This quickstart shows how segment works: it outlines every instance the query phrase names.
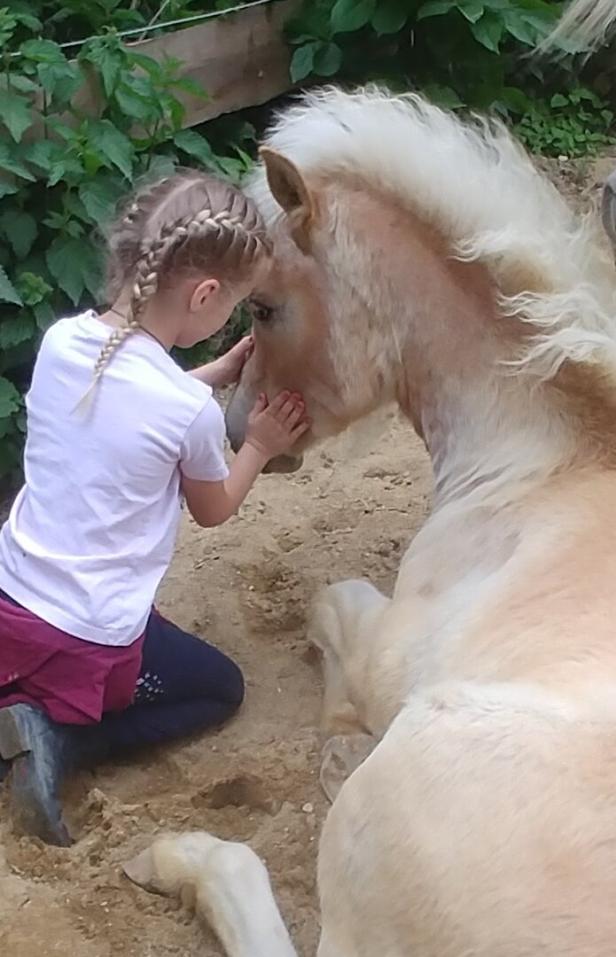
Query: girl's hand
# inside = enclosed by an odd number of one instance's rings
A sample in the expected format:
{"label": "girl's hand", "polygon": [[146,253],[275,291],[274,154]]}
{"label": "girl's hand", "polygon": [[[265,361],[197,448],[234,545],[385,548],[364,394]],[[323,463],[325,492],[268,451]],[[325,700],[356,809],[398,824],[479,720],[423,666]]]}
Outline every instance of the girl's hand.
{"label": "girl's hand", "polygon": [[248,335],[241,340],[225,354],[212,362],[193,370],[192,375],[214,388],[219,388],[237,383],[246,362],[252,353],[254,346],[252,336]]}
{"label": "girl's hand", "polygon": [[266,396],[261,394],[249,416],[245,442],[254,448],[268,461],[273,458],[288,453],[300,437],[310,426],[310,421],[305,415],[305,406],[300,394],[283,391],[269,404]]}
{"label": "girl's hand", "polygon": [[220,368],[220,374],[223,380],[220,385],[229,385],[237,383],[241,375],[244,365],[252,353],[254,346],[254,341],[251,335],[248,335],[243,338],[225,354],[217,360]]}

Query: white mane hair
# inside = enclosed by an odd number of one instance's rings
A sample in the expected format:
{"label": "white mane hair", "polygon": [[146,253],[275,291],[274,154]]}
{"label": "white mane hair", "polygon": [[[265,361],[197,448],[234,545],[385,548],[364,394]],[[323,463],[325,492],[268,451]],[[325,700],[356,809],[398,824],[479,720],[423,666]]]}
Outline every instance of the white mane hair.
{"label": "white mane hair", "polygon": [[600,45],[606,38],[610,29],[616,22],[616,2],[612,0],[573,0],[566,10],[557,26],[550,36],[541,44],[541,48],[550,49],[560,41],[573,41],[576,46],[582,49],[591,50]]}
{"label": "white mane hair", "polygon": [[[546,380],[554,376],[565,360],[594,364],[616,382],[616,274],[595,215],[576,217],[550,181],[536,170],[527,154],[500,122],[474,117],[466,122],[413,94],[398,96],[372,86],[350,93],[331,87],[305,95],[296,106],[282,112],[266,138],[266,145],[290,158],[306,176],[351,173],[392,196],[395,201],[438,229],[451,242],[452,256],[485,263],[501,292],[500,303],[503,314],[519,316],[538,330],[518,366]],[[280,216],[280,208],[270,194],[262,165],[257,171],[249,189],[269,224]]]}

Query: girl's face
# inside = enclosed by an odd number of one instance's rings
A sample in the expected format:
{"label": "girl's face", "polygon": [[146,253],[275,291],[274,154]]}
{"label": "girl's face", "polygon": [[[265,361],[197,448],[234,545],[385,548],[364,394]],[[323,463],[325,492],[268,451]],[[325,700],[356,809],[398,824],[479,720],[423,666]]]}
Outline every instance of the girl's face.
{"label": "girl's face", "polygon": [[189,348],[213,336],[225,326],[237,306],[251,295],[256,285],[263,280],[265,270],[269,270],[269,263],[262,263],[256,266],[248,277],[239,282],[228,282],[222,283],[215,279],[206,279],[188,284],[183,298],[186,305],[182,318],[178,325],[175,345],[181,348]]}

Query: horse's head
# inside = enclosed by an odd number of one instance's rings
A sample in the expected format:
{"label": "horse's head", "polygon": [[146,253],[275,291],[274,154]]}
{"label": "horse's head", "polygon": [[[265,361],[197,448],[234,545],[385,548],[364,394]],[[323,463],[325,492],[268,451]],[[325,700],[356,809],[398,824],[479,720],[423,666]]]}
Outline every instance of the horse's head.
{"label": "horse's head", "polygon": [[[530,384],[552,380],[563,367],[588,362],[611,379],[616,377],[612,327],[604,317],[613,315],[615,292],[613,265],[597,238],[595,224],[582,224],[503,127],[475,121],[465,123],[414,95],[398,97],[374,89],[350,94],[331,89],[307,95],[300,105],[284,112],[268,139],[251,192],[267,222],[274,245],[273,264],[252,299],[255,348],[228,409],[228,433],[235,449],[243,442],[247,417],[259,391],[271,398],[285,388],[303,393],[313,426],[297,447],[297,455],[314,442],[334,435],[381,406],[397,403],[429,445],[439,458],[452,455],[468,425],[490,409],[499,428],[508,416],[502,413],[503,394],[516,393],[517,417],[538,416],[536,395],[530,403]],[[269,469],[288,470],[298,462],[288,459],[272,463]],[[524,376],[505,376],[513,363]]]}
{"label": "horse's head", "polygon": [[[313,426],[291,455],[271,461],[266,471],[293,471],[301,465],[303,451],[316,441],[339,434],[351,424],[395,397],[395,376],[391,368],[397,353],[379,322],[394,304],[384,302],[378,275],[384,257],[395,253],[370,241],[366,246],[365,237],[379,232],[379,217],[391,218],[391,211],[374,209],[374,201],[353,178],[331,179],[303,174],[292,161],[279,152],[265,148],[261,150],[263,180],[253,189],[266,213],[275,199],[276,211],[269,217],[274,249],[272,267],[251,299],[255,348],[227,410],[227,429],[232,446],[237,449],[243,441],[247,417],[260,391],[272,398],[284,388],[302,393]],[[264,199],[265,183],[270,190]]]}

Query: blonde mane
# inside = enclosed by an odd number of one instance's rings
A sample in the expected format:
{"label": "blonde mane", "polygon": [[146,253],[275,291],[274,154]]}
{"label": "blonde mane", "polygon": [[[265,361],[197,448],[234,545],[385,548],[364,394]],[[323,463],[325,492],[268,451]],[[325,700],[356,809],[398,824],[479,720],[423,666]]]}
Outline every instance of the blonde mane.
{"label": "blonde mane", "polygon": [[[484,262],[499,288],[502,314],[519,316],[538,330],[519,366],[544,379],[553,377],[565,361],[591,363],[616,382],[616,275],[595,216],[576,217],[550,181],[536,170],[528,156],[501,123],[477,118],[464,122],[413,94],[396,96],[374,87],[350,93],[328,88],[305,95],[298,105],[282,113],[265,140],[267,145],[289,157],[305,175],[333,176],[349,172],[389,195],[449,238],[453,257]],[[262,167],[255,175],[250,190],[266,220],[271,223],[281,212],[268,190]]]}
{"label": "blonde mane", "polygon": [[572,42],[582,50],[592,50],[605,41],[616,21],[616,3],[612,0],[574,0],[567,8],[556,28],[539,49],[550,49],[563,41]]}

